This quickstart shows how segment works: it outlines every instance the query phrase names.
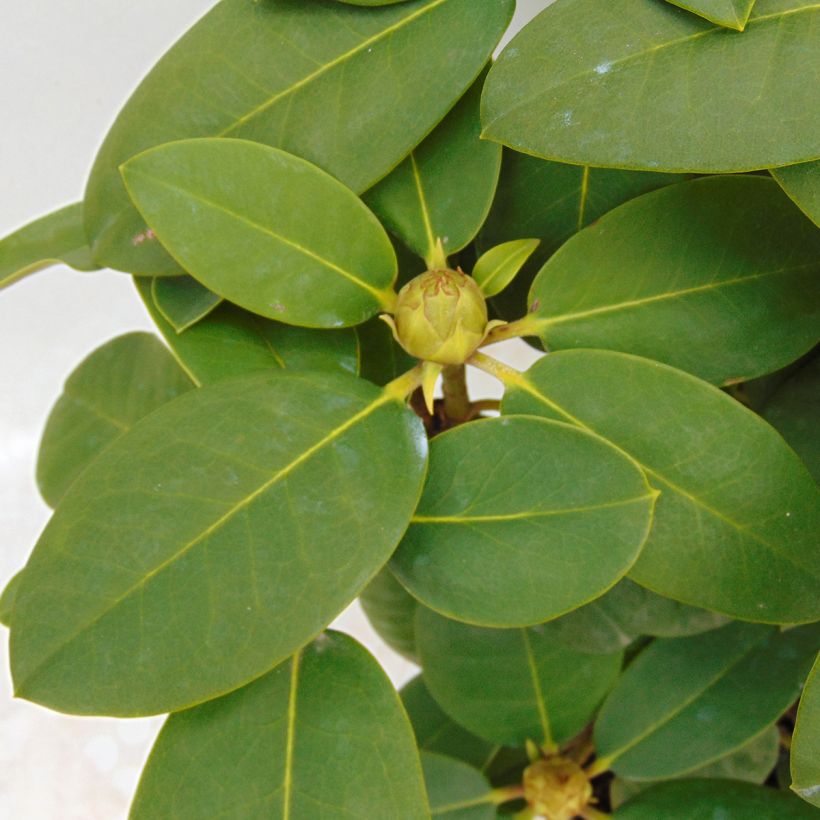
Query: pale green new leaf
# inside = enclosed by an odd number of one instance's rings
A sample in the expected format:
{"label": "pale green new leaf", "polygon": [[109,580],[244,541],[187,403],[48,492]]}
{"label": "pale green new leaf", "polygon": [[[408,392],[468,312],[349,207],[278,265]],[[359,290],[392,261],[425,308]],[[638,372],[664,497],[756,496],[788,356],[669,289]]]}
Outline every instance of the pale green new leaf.
{"label": "pale green new leaf", "polygon": [[783,167],[771,171],[772,175],[789,196],[814,223],[820,226],[820,161],[813,162]]}
{"label": "pale green new leaf", "polygon": [[391,243],[377,219],[350,190],[316,166],[285,152],[245,140],[203,139],[164,144],[131,159],[121,169],[129,194],[165,247],[199,282],[230,301],[260,315],[293,325],[333,328],[358,324],[393,304],[397,262]]}
{"label": "pale green new leaf", "polygon": [[54,265],[63,264],[80,271],[93,271],[99,267],[91,258],[83,227],[83,207],[81,203],[76,203],[49,214],[29,224],[0,240],[0,289],[9,286],[30,274]]}
{"label": "pale green new leaf", "polygon": [[753,176],[724,176],[689,181],[647,194],[620,206],[568,241],[544,266],[531,287],[532,326],[550,350],[577,347],[614,349],[659,360],[718,384],[748,379],[784,367],[816,344],[820,321],[820,234],[769,178]]}
{"label": "pale green new leaf", "polygon": [[416,638],[428,689],[443,710],[471,732],[495,743],[522,746],[527,739],[550,746],[567,741],[586,725],[619,674],[623,653],[592,655],[572,651],[554,640],[540,627],[521,629],[485,629],[443,618],[429,609],[419,607],[416,624]]}
{"label": "pale green new leaf", "polygon": [[540,243],[540,239],[521,239],[503,243],[492,248],[481,255],[474,268],[472,274],[485,296],[490,297],[497,295],[509,285],[536,250]]}
{"label": "pale green new leaf", "polygon": [[820,645],[820,629],[816,624],[780,632],[771,627],[736,622],[716,630],[685,638],[656,640],[630,664],[605,702],[595,724],[595,739],[599,771],[609,767],[622,777],[642,780],[663,779],[690,772],[742,747],[771,724],[789,707],[797,695]]}
{"label": "pale green new leaf", "polygon": [[707,20],[732,29],[743,32],[756,0],[667,0],[672,4],[697,14]]}
{"label": "pale green new leaf", "polygon": [[15,601],[10,663],[17,695],[66,712],[125,716],[178,711],[232,690],[262,675],[321,631],[362,589],[393,552],[417,503],[425,470],[426,440],[420,420],[404,407],[400,391],[379,389],[354,377],[319,373],[263,373],[227,380],[193,391],[160,408],[107,448],[71,487],[31,555]]}
{"label": "pale green new leaf", "polygon": [[545,622],[594,599],[615,584],[634,563],[648,535],[656,495],[633,460],[600,439],[571,426],[532,418],[504,417],[460,426],[432,440],[430,471],[418,509],[390,565],[397,577],[420,602],[456,620],[492,627],[526,626]]}
{"label": "pale green new leaf", "polygon": [[131,97],[110,131],[96,159],[86,193],[86,220],[96,259],[111,267],[145,275],[182,272],[150,234],[129,200],[118,173],[118,166],[138,153],[162,143],[189,138],[221,136],[247,139],[281,148],[310,160],[359,193],[389,173],[433,128],[480,74],[512,16],[515,0],[415,0],[378,8],[362,8],[326,0],[222,0],[164,56]]}
{"label": "pale green new leaf", "polygon": [[485,73],[479,79],[427,139],[411,152],[409,157],[364,196],[364,200],[390,231],[399,238],[431,267],[434,263],[439,239],[446,255],[459,251],[473,239],[487,216],[497,184],[501,161],[501,146],[480,139],[479,105]]}
{"label": "pale green new leaf", "polygon": [[[228,303],[219,306],[206,317],[182,333],[177,333],[159,311],[152,297],[151,278],[134,277],[135,285],[151,317],[183,368],[197,385],[209,384],[230,377],[268,370],[312,370],[358,374],[361,356],[357,336],[360,329],[323,330],[296,327],[269,320]],[[390,379],[401,375],[395,372]]]}
{"label": "pale green new leaf", "polygon": [[395,578],[389,568],[385,567],[377,574],[360,595],[360,604],[368,620],[376,632],[388,646],[409,660],[417,663],[417,655],[415,647],[415,614],[418,603]]}
{"label": "pale green new leaf", "polygon": [[477,770],[462,761],[425,751],[421,753],[421,761],[432,817],[444,820],[496,820],[496,809],[492,802],[492,789],[486,778]]}
{"label": "pale green new leaf", "polygon": [[50,412],[39,449],[37,464],[37,482],[42,496],[51,507],[55,508],[78,475],[113,441],[131,429],[139,420],[170,400],[193,388],[193,384],[168,351],[154,335],[137,332],[117,337],[91,353],[71,374],[65,382],[62,394]]}
{"label": "pale green new leaf", "polygon": [[644,468],[652,485],[661,491],[650,536],[629,577],[666,597],[743,619],[774,623],[793,623],[820,620],[820,505],[818,488],[794,452],[766,422],[721,391],[685,373],[649,360],[614,352],[577,350],[554,353],[537,362],[507,394],[502,408],[506,414],[531,413],[570,422],[601,436],[630,454]]}
{"label": "pale green new leaf", "polygon": [[563,0],[543,10],[506,48],[490,72],[484,94],[482,113],[485,136],[524,152],[574,164],[680,172],[734,172],[775,167],[812,160],[820,157],[820,107],[817,103],[820,63],[809,58],[816,48],[816,29],[820,8],[814,0],[757,0],[742,36],[664,2],[622,0]]}
{"label": "pale green new leaf", "polygon": [[222,302],[222,298],[205,287],[192,277],[186,276],[155,277],[152,281],[152,297],[160,313],[177,332],[181,333],[205,317]]}
{"label": "pale green new leaf", "polygon": [[815,806],[820,807],[820,657],[819,657],[806,683],[801,698],[791,748],[791,763],[792,789],[805,800]]}
{"label": "pale green new leaf", "polygon": [[328,632],[260,679],[230,695],[170,717],[159,735],[141,780],[130,815],[133,820],[240,818],[247,820],[334,817],[368,819],[393,817],[423,820],[429,816],[420,766],[410,727],[391,684],[373,657],[352,639],[340,633]]}

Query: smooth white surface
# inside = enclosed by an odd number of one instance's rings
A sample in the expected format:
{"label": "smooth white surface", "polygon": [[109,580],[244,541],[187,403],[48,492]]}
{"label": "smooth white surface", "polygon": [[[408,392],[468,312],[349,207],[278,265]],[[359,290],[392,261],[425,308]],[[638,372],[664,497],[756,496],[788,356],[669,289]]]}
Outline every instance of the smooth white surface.
{"label": "smooth white surface", "polygon": [[[99,144],[117,112],[152,63],[212,4],[206,0],[72,0],[0,1],[0,236],[55,208],[81,198],[87,174]],[[47,414],[59,394],[63,380],[88,353],[113,336],[151,327],[127,276],[108,271],[81,275],[61,267],[38,274],[0,293],[0,588],[24,563],[50,513],[40,499],[33,479],[37,445]],[[12,698],[5,630],[0,628],[4,644],[0,653],[0,818],[15,820],[114,820],[125,817],[141,768],[162,720],[158,718],[129,721],[67,717]],[[355,606],[337,623],[371,648],[398,684],[413,674],[413,667],[389,651],[370,629]],[[520,0],[513,31],[549,3],[544,0]],[[525,368],[534,354],[513,343],[503,348],[502,358]],[[477,395],[499,395],[496,383],[480,376],[471,382]]]}

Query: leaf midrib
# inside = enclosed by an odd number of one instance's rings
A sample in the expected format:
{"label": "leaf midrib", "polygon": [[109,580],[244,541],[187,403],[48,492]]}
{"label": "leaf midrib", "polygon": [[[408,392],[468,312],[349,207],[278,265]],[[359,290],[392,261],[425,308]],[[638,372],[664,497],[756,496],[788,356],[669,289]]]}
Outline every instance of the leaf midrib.
{"label": "leaf midrib", "polygon": [[539,673],[527,629],[523,627],[520,631],[530,674],[532,686],[541,727],[544,737],[543,743],[546,747],[551,748],[554,744],[551,727]]}

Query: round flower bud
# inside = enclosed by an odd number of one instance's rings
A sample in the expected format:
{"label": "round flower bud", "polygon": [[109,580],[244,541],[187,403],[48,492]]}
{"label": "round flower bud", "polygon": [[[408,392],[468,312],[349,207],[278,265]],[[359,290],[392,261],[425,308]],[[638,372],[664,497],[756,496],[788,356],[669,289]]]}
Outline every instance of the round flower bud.
{"label": "round flower bud", "polygon": [[584,770],[574,761],[559,757],[537,760],[525,770],[523,781],[525,798],[536,815],[547,817],[551,820],[571,820],[585,811],[593,796],[592,786]]}
{"label": "round flower bud", "polygon": [[399,342],[409,354],[420,359],[447,365],[463,364],[483,341],[488,330],[488,314],[484,296],[474,280],[460,271],[443,269],[429,271],[413,279],[399,291],[394,313],[395,333]]}

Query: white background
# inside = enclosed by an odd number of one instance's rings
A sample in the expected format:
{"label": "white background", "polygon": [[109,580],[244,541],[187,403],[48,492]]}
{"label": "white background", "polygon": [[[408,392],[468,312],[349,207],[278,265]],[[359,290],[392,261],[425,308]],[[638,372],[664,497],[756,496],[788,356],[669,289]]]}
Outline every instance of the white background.
{"label": "white background", "polygon": [[[121,105],[156,59],[213,4],[207,0],[26,0],[0,0],[0,237],[54,208],[81,199],[87,173],[101,140]],[[112,337],[134,329],[151,328],[127,276],[108,271],[95,274],[76,274],[61,266],[36,275],[0,293],[0,588],[22,566],[48,516],[33,479],[37,445],[45,420],[66,376],[89,352]],[[6,645],[7,632],[0,628],[4,644],[0,651],[0,817],[10,820],[114,820],[124,818],[141,768],[162,720],[158,718],[124,721],[61,716],[12,697]],[[354,606],[339,623],[371,648],[397,683],[405,681],[414,670],[379,642]],[[513,31],[548,4],[547,0],[519,0]],[[527,354],[513,344],[504,351],[505,359],[526,366]],[[490,381],[478,380],[473,387],[486,396],[498,391]]]}

